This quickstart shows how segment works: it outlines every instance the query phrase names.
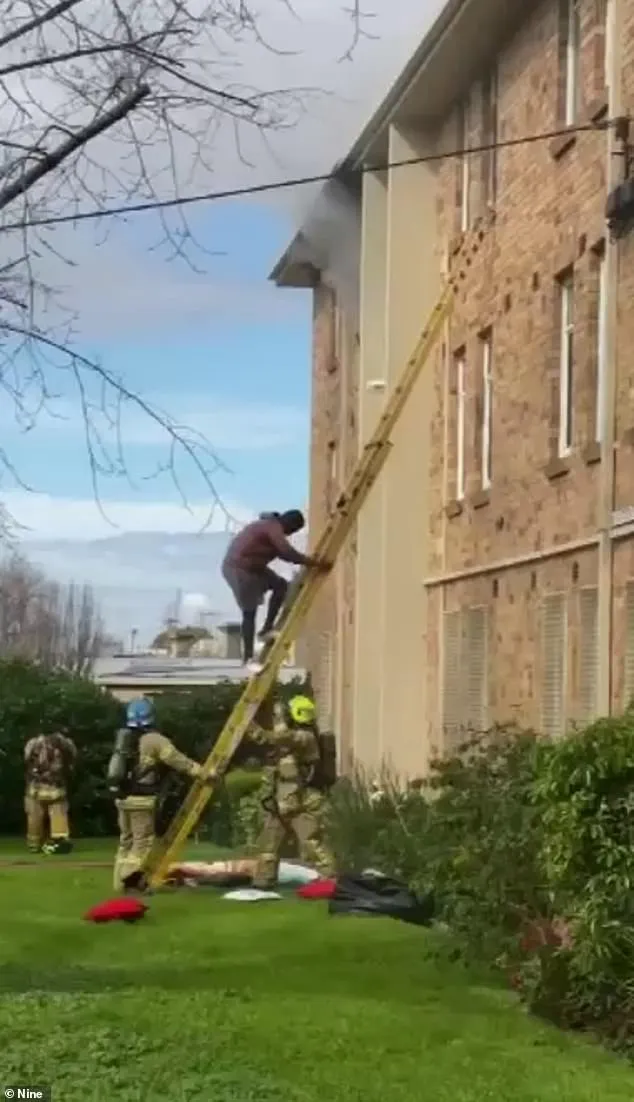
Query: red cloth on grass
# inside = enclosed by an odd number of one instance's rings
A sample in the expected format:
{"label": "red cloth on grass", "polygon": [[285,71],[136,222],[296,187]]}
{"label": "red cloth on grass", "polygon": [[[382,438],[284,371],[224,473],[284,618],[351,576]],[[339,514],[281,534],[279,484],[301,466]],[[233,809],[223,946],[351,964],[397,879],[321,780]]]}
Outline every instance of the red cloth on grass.
{"label": "red cloth on grass", "polygon": [[334,893],[337,882],[333,879],[320,879],[305,885],[297,889],[297,894],[300,898],[307,899],[330,899]]}
{"label": "red cloth on grass", "polygon": [[129,923],[135,922],[143,918],[148,908],[142,901],[128,897],[122,897],[109,900],[94,906],[86,912],[83,919],[97,923],[103,923],[113,921],[123,921]]}

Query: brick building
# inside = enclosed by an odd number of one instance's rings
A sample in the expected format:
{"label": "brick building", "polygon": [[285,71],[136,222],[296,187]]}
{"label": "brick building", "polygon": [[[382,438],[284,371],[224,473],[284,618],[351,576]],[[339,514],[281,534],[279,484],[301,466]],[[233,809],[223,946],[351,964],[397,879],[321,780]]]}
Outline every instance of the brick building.
{"label": "brick building", "polygon": [[606,200],[625,172],[621,132],[601,124],[634,108],[634,0],[526,0],[518,7],[505,0],[451,0],[345,160],[344,170],[362,170],[360,192],[359,315],[353,325],[318,241],[298,234],[275,271],[278,284],[312,286],[315,302],[311,522],[321,524],[352,456],[370,431],[449,270],[461,263],[460,246],[477,219],[487,231],[440,344],[420,381],[393,439],[393,453],[359,521],[355,538],[310,627],[310,664],[321,695],[329,685],[332,719],[342,732],[347,755],[373,767],[388,758],[403,773],[424,772],[431,753],[455,743],[464,729],[513,720],[556,737],[570,724],[621,707],[634,690],[634,338],[634,242],[606,234]]}

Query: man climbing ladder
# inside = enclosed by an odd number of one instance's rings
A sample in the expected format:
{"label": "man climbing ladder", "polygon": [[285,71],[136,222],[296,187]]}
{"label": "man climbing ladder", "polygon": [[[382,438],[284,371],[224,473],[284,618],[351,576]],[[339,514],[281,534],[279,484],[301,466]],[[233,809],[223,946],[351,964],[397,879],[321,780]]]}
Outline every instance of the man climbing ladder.
{"label": "man climbing ladder", "polygon": [[[396,387],[391,392],[374,432],[364,447],[346,490],[341,494],[325,529],[311,553],[318,562],[334,563],[355,525],[360,511],[388,456],[391,446],[390,439],[415,385],[437,342],[450,315],[458,288],[466,278],[470,265],[484,238],[484,231],[478,226],[466,240],[459,255],[454,258],[452,271]],[[258,709],[275,682],[279,667],[305,618],[326,575],[324,571],[308,567],[299,584],[292,605],[281,614],[277,634],[263,660],[263,668],[248,682],[203,769],[201,780],[195,782],[164,838],[163,845],[152,852],[144,868],[147,881],[152,887],[162,883],[181,848],[196,825],[211,795],[211,788],[203,782],[207,771],[215,771],[220,777],[225,772],[240,742],[252,723]]]}
{"label": "man climbing ladder", "polygon": [[222,564],[222,575],[231,589],[242,615],[243,660],[250,673],[260,672],[261,664],[254,659],[256,620],[257,611],[268,591],[270,595],[266,615],[259,636],[262,642],[268,642],[287,595],[289,586],[286,580],[271,569],[270,563],[276,559],[300,566],[328,570],[330,565],[298,551],[289,541],[288,537],[302,530],[305,524],[304,515],[298,510],[294,509],[283,513],[266,514],[248,525],[231,541]]}

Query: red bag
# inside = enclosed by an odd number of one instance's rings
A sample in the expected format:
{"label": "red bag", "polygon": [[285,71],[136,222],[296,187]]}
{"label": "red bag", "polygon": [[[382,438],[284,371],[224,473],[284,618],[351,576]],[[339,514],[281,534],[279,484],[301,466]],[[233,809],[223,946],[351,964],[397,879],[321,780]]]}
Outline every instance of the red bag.
{"label": "red bag", "polygon": [[143,918],[148,909],[146,905],[139,900],[127,897],[122,897],[106,901],[93,907],[83,916],[85,920],[97,923],[103,923],[113,921],[123,921],[127,923],[133,923]]}
{"label": "red bag", "polygon": [[337,882],[333,879],[320,879],[312,882],[301,887],[297,890],[297,894],[300,898],[312,900],[326,899],[330,899],[334,893]]}

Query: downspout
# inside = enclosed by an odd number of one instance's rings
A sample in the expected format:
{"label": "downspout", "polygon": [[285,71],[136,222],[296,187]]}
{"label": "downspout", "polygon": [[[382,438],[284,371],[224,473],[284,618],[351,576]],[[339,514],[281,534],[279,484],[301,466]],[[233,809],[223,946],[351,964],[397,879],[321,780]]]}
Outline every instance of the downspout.
{"label": "downspout", "polygon": [[[347,740],[350,733],[343,730],[344,701],[345,692],[344,679],[344,641],[346,616],[345,601],[345,568],[348,545],[345,544],[335,568],[335,653],[333,694],[334,700],[333,723],[336,739],[338,758],[338,772],[343,773],[343,764],[348,755],[348,747]],[[348,317],[343,305],[339,303],[335,333],[336,349],[340,371],[339,432],[336,479],[337,497],[347,483],[348,429],[349,416],[348,389],[350,368],[347,335]],[[346,744],[344,754],[344,740]]]}
{"label": "downspout", "polygon": [[[608,230],[605,243],[605,285],[606,307],[605,342],[605,386],[601,437],[602,455],[599,478],[598,526],[599,530],[598,595],[598,661],[597,710],[599,715],[609,716],[612,711],[613,577],[613,544],[611,536],[612,518],[615,501],[616,389],[618,342],[618,303],[619,243]],[[606,80],[608,87],[608,119],[611,123],[623,114],[622,80],[623,0],[608,0],[606,7],[606,41],[610,47],[606,52]],[[606,137],[606,196],[621,182],[623,170],[622,143],[614,125],[608,125]]]}

